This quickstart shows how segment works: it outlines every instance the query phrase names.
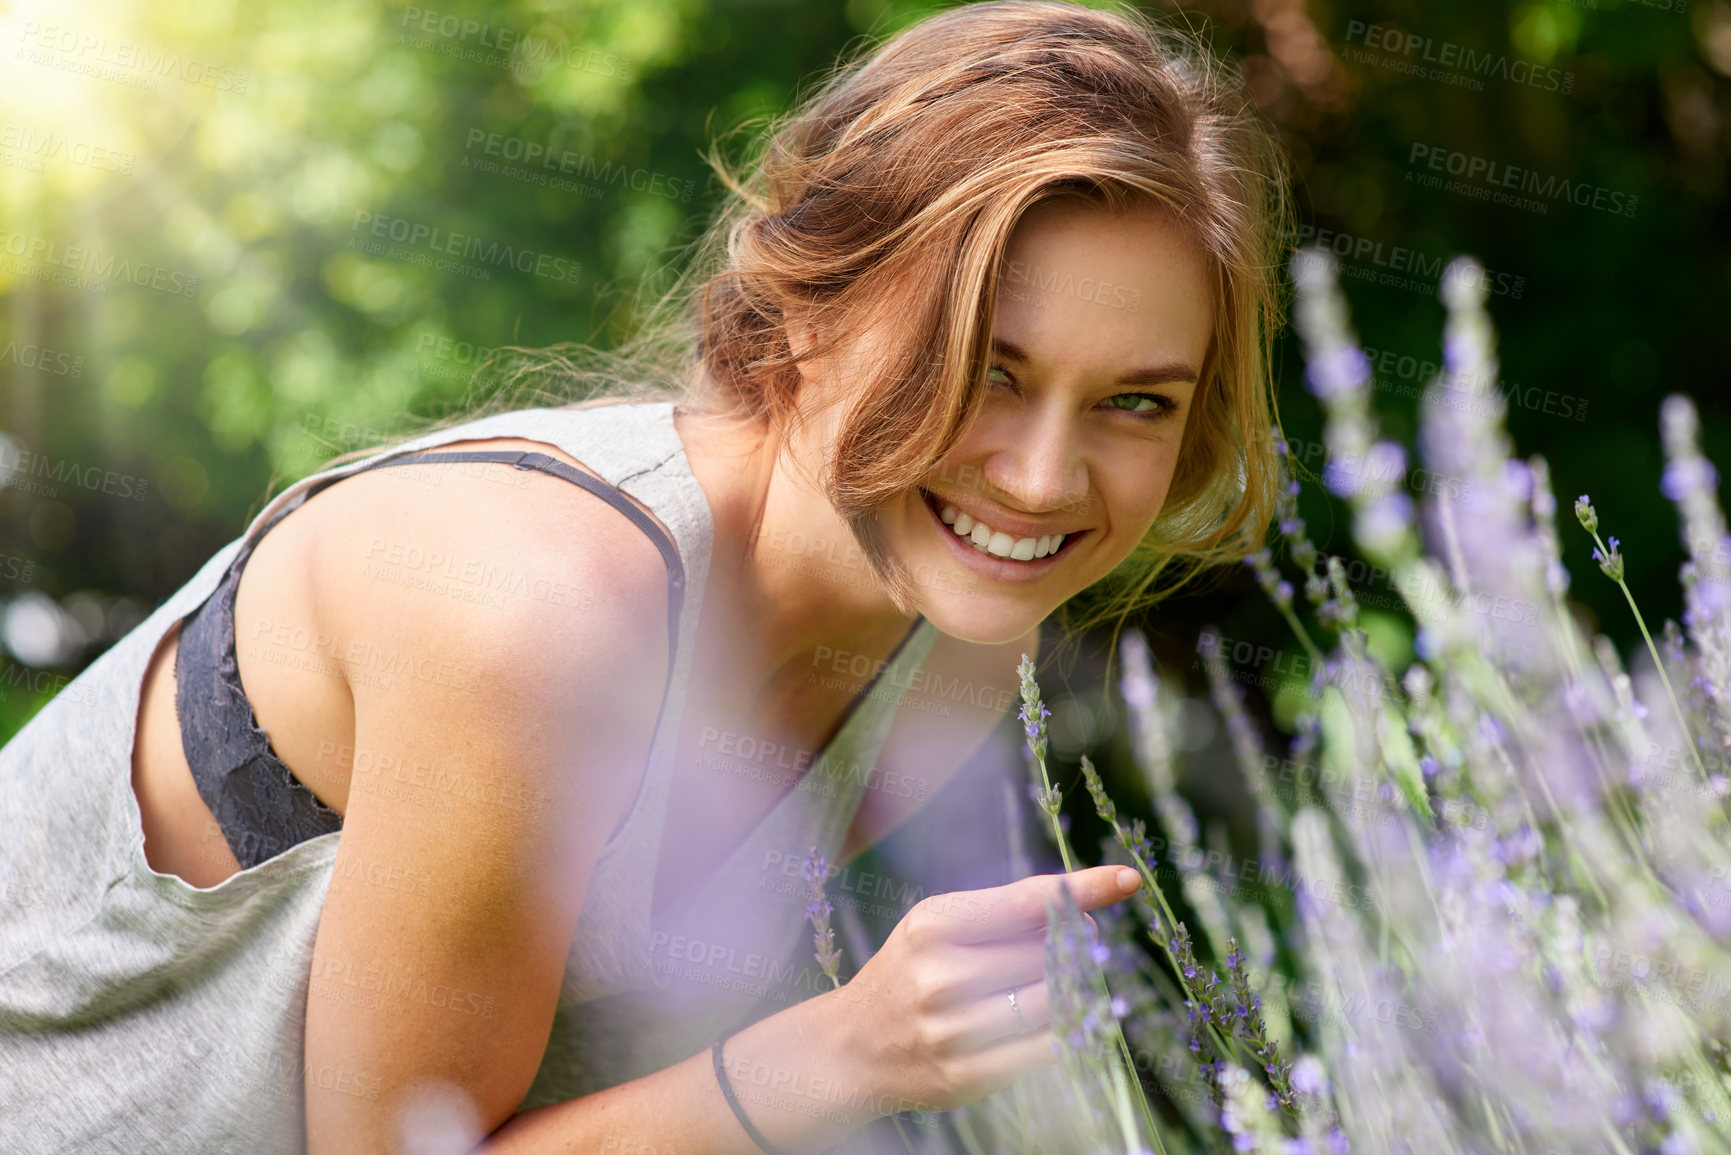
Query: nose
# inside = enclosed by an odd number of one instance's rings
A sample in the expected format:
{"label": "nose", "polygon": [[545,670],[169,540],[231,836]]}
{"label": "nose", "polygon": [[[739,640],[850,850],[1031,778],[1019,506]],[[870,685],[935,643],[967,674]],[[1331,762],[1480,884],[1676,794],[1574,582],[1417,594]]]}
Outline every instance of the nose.
{"label": "nose", "polygon": [[1088,473],[1079,429],[1073,421],[1049,411],[1028,414],[1010,433],[1004,448],[988,457],[981,470],[985,481],[1004,496],[1005,501],[1033,514],[1082,507],[1088,493]]}

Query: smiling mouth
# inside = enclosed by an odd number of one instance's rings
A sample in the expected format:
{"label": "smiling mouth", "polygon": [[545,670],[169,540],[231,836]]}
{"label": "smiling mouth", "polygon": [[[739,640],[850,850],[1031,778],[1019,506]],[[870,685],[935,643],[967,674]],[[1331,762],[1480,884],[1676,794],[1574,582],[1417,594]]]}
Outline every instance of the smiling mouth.
{"label": "smiling mouth", "polygon": [[1088,531],[1016,539],[1006,533],[994,531],[988,526],[942,502],[937,496],[921,488],[920,493],[927,507],[946,529],[962,543],[971,546],[975,551],[998,560],[1021,563],[1043,562],[1059,554]]}

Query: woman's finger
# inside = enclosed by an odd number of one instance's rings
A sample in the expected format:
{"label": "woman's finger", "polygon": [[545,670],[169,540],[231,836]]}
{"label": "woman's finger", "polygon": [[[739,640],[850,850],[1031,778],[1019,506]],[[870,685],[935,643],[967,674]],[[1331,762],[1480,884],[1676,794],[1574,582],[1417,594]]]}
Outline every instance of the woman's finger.
{"label": "woman's finger", "polygon": [[960,975],[954,984],[959,999],[971,1000],[985,994],[1031,983],[1044,983],[1046,934],[1042,931],[984,943],[956,947]]}
{"label": "woman's finger", "polygon": [[981,1046],[1018,1035],[1026,1035],[1044,1031],[1052,1021],[1046,985],[1043,980],[1019,985],[983,998],[976,1006]]}
{"label": "woman's finger", "polygon": [[1012,1033],[978,1051],[968,1059],[965,1074],[971,1086],[977,1088],[982,1098],[1034,1071],[1057,1062],[1056,1040],[1047,1024],[1028,1034]]}
{"label": "woman's finger", "polygon": [[1064,874],[1032,876],[1004,886],[974,891],[954,892],[931,896],[916,907],[936,930],[951,941],[961,943],[979,943],[1016,936],[1046,928],[1048,901],[1055,899],[1060,885],[1067,889],[1077,906],[1085,912],[1128,898],[1142,882],[1136,871],[1126,867],[1101,866]]}
{"label": "woman's finger", "polygon": [[1044,980],[1037,980],[991,991],[941,1013],[951,1047],[967,1051],[976,1051],[992,1046],[1009,1038],[1043,1031],[1050,1023],[1050,1011]]}

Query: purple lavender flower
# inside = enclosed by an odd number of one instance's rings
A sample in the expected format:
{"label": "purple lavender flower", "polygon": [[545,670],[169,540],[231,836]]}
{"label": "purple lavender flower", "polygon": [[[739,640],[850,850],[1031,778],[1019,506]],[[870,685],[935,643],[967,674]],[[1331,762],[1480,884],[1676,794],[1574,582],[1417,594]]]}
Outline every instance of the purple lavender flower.
{"label": "purple lavender flower", "polygon": [[1062,796],[1058,788],[1051,784],[1045,762],[1047,739],[1046,721],[1050,713],[1043,704],[1032,661],[1024,653],[1017,669],[1022,703],[1019,713],[1027,738],[1027,748],[1041,780],[1033,795],[1036,804],[1047,814],[1066,872],[1077,869],[1066,834],[1068,828],[1067,817],[1061,813]]}
{"label": "purple lavender flower", "polygon": [[1048,925],[1045,954],[1048,996],[1053,1019],[1054,1036],[1065,1042],[1070,1060],[1087,1064],[1101,1064],[1110,1061],[1120,1002],[1115,1005],[1105,988],[1099,967],[1111,952],[1098,940],[1095,926],[1086,920],[1066,888],[1060,887],[1060,897],[1048,903]]}
{"label": "purple lavender flower", "polygon": [[1706,458],[1697,457],[1674,461],[1667,465],[1661,480],[1661,492],[1671,501],[1679,503],[1697,491],[1715,492],[1717,485],[1717,470]]}
{"label": "purple lavender flower", "polygon": [[824,892],[829,870],[826,857],[818,854],[815,845],[809,849],[801,867],[801,876],[808,884],[811,897],[806,910],[806,918],[814,928],[815,957],[834,987],[840,987],[838,971],[841,952],[834,944],[834,935],[828,919],[834,909]]}
{"label": "purple lavender flower", "polygon": [[1326,1094],[1328,1085],[1326,1074],[1320,1061],[1313,1056],[1306,1055],[1295,1061],[1292,1071],[1292,1082],[1294,1089],[1304,1094],[1321,1095]]}
{"label": "purple lavender flower", "polygon": [[1342,345],[1325,350],[1313,358],[1307,367],[1306,380],[1311,392],[1319,398],[1324,399],[1360,389],[1370,380],[1370,362],[1361,350],[1354,346]]}
{"label": "purple lavender flower", "polygon": [[1603,573],[1612,580],[1620,582],[1624,579],[1625,567],[1624,558],[1619,552],[1619,540],[1615,536],[1608,538],[1609,553],[1602,553],[1597,546],[1592,551],[1593,559],[1598,562]]}
{"label": "purple lavender flower", "polygon": [[1018,718],[1023,724],[1027,740],[1030,746],[1041,741],[1046,721],[1050,716],[1050,712],[1043,702],[1035,702],[1032,706],[1026,702],[1018,709]]}

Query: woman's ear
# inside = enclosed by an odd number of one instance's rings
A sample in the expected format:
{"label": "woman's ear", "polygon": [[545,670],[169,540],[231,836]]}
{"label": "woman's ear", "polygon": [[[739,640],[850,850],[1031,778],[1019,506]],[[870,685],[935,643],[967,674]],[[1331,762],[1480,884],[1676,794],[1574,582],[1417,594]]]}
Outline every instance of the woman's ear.
{"label": "woman's ear", "polygon": [[784,303],[782,310],[784,328],[789,349],[795,359],[795,366],[802,389],[810,385],[824,376],[819,360],[812,357],[814,343],[810,320],[810,312],[805,302],[790,300]]}
{"label": "woman's ear", "polygon": [[810,335],[807,312],[803,303],[791,299],[783,303],[782,311],[784,326],[789,347],[796,360],[803,359],[810,347]]}

